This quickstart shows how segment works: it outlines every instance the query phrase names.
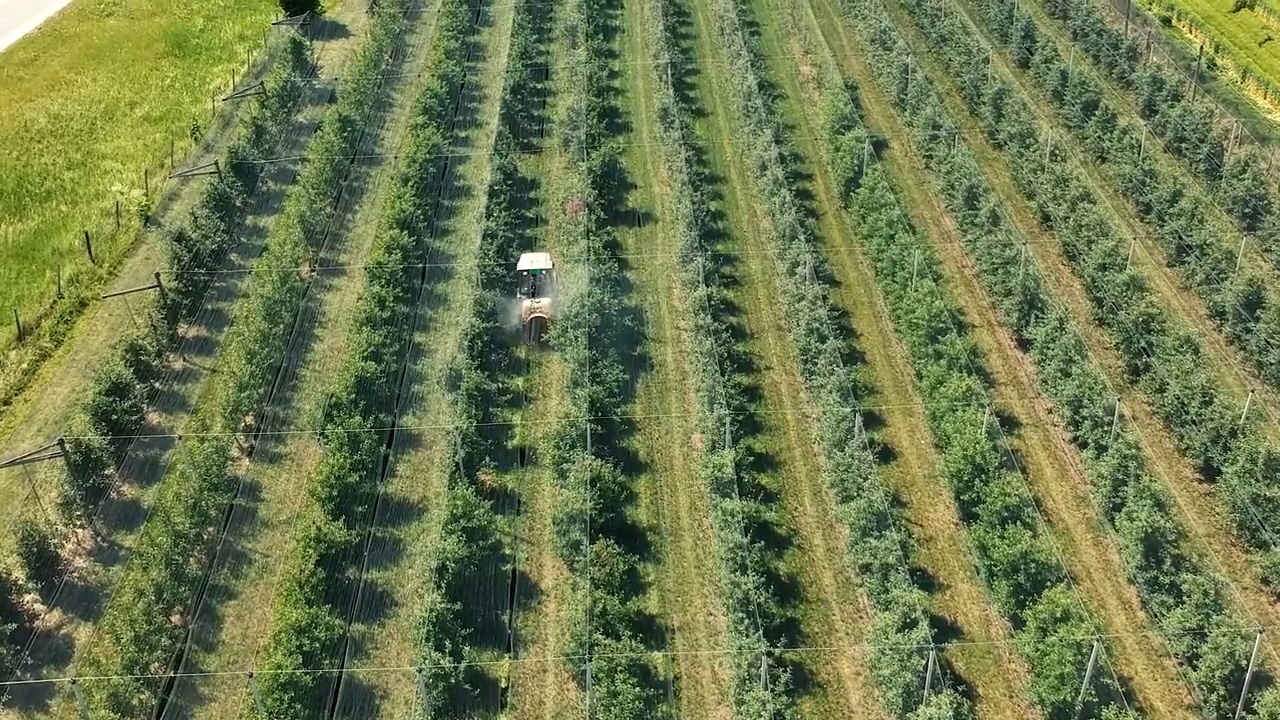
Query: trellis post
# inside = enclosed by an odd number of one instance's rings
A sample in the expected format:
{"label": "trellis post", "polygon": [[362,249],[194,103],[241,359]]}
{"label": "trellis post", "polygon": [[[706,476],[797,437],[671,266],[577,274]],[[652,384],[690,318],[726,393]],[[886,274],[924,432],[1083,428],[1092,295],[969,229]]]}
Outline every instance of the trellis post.
{"label": "trellis post", "polygon": [[989,427],[989,423],[991,416],[991,405],[986,405],[984,410],[984,414],[982,426],[983,435],[986,435]]}
{"label": "trellis post", "polygon": [[1115,437],[1117,433],[1120,419],[1121,403],[1121,398],[1117,396],[1115,402],[1113,413],[1113,421],[1110,434],[1110,441],[1114,441]]}
{"label": "trellis post", "polygon": [[1145,154],[1145,147],[1147,136],[1148,131],[1148,127],[1144,122],[1143,126],[1143,130],[1140,143],[1140,150],[1138,158],[1140,163]]}
{"label": "trellis post", "polygon": [[72,678],[70,682],[75,699],[77,704],[80,720],[89,720],[89,714],[87,705],[80,682],[77,678]]}
{"label": "trellis post", "polygon": [[64,295],[62,273],[62,264],[58,263],[56,266],[56,291],[58,299],[63,299]]}
{"label": "trellis post", "polygon": [[1260,651],[1263,638],[1263,628],[1259,627],[1256,631],[1255,640],[1244,680],[1240,698],[1234,716],[1234,720],[1241,720],[1243,715],[1247,698],[1254,673],[1256,668],[1256,664]]}
{"label": "trellis post", "polygon": [[1239,273],[1242,263],[1243,254],[1247,240],[1247,235],[1242,235],[1241,243],[1238,249],[1237,260],[1235,267],[1235,273]]}
{"label": "trellis post", "polygon": [[94,256],[93,249],[89,230],[85,229],[83,232],[84,242],[85,248],[91,264],[97,265]]}
{"label": "trellis post", "polygon": [[16,307],[12,310],[17,340],[20,342],[23,340],[23,329],[21,323],[18,309]]}
{"label": "trellis post", "polygon": [[1046,133],[1044,162],[1046,165],[1050,162],[1053,134],[1051,129]]}
{"label": "trellis post", "polygon": [[1191,102],[1195,102],[1204,51],[1204,44],[1200,43],[1197,56],[1195,71],[1193,76],[1190,97]]}
{"label": "trellis post", "polygon": [[429,709],[431,705],[430,700],[430,692],[426,680],[425,674],[421,668],[415,668],[414,670],[417,686],[424,709]]}
{"label": "trellis post", "polygon": [[255,675],[252,671],[248,673],[248,683],[255,706],[256,711],[259,717],[264,718],[268,718]]}
{"label": "trellis post", "polygon": [[1131,242],[1126,263],[1125,270],[1128,271],[1131,267],[1135,249],[1136,245],[1136,236],[1131,237]]}
{"label": "trellis post", "polygon": [[926,675],[924,688],[922,698],[922,707],[927,703],[931,694],[932,690],[933,679],[936,672],[937,661],[936,652],[936,647],[931,645],[930,648],[926,666]]}
{"label": "trellis post", "polygon": [[920,253],[918,248],[914,250],[913,257],[913,269],[910,287],[914,290],[918,274],[920,259]]}
{"label": "trellis post", "polygon": [[1246,399],[1238,427],[1242,429],[1248,413],[1251,403],[1255,391],[1251,388]]}
{"label": "trellis post", "polygon": [[1025,264],[1027,253],[1027,243],[1023,242],[1021,245],[1020,254],[1018,280],[1020,284],[1024,278],[1025,268]]}
{"label": "trellis post", "polygon": [[1090,656],[1087,664],[1083,682],[1076,703],[1076,719],[1079,720],[1083,712],[1086,695],[1091,682],[1101,648],[1100,640],[1095,638]]}

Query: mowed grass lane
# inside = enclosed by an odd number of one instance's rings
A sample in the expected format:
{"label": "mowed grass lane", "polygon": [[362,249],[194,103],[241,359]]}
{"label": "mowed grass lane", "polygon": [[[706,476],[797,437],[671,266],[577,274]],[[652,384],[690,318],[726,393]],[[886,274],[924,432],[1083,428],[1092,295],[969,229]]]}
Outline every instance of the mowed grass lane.
{"label": "mowed grass lane", "polygon": [[[256,51],[278,7],[274,0],[213,0],[196,4],[172,0],[97,0],[73,3],[47,23],[0,54],[0,310],[7,320],[0,329],[0,348],[16,339],[12,311],[29,318],[54,299],[56,265],[63,264],[65,282],[100,280],[104,272],[89,265],[81,233],[84,228],[114,228],[115,200],[123,196],[127,209],[141,199],[144,167],[152,167],[152,182],[158,182],[161,160],[167,161],[171,140],[190,142],[192,123],[209,124],[211,95],[229,87],[232,71],[244,69],[247,51]],[[137,237],[135,213],[123,232],[97,237],[94,251],[100,265],[120,258]]]}

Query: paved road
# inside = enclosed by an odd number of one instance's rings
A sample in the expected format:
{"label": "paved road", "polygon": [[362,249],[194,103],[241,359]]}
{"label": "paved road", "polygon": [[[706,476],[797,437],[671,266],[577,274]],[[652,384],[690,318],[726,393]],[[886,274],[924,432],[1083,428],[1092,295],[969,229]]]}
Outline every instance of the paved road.
{"label": "paved road", "polygon": [[71,0],[0,0],[0,52],[8,47],[68,4]]}

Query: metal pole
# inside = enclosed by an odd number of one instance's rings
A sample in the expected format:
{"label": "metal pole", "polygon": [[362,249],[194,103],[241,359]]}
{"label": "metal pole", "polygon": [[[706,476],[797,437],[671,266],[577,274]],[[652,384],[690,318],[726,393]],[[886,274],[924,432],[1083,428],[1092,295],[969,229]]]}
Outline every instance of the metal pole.
{"label": "metal pole", "polygon": [[1196,90],[1197,92],[1204,48],[1204,44],[1201,43],[1198,50],[1197,60],[1194,75],[1192,81],[1190,100],[1194,102],[1196,98]]}
{"label": "metal pole", "polygon": [[257,714],[264,719],[268,717],[265,708],[255,676],[253,672],[248,672],[248,683],[254,702]]}
{"label": "metal pole", "polygon": [[984,437],[986,435],[988,430],[990,417],[991,417],[991,406],[987,405],[985,408],[984,413],[982,428]]}
{"label": "metal pole", "polygon": [[1242,429],[1248,413],[1252,399],[1254,395],[1254,390],[1250,388],[1239,423],[1239,428]]}
{"label": "metal pole", "polygon": [[1075,718],[1079,720],[1083,712],[1085,699],[1093,674],[1101,647],[1100,640],[1095,639],[1092,650],[1086,669],[1083,683],[1076,703],[1077,709]]}
{"label": "metal pole", "polygon": [[927,703],[932,691],[932,684],[936,669],[936,648],[931,645],[927,661],[925,682],[922,699],[922,707]]}
{"label": "metal pole", "polygon": [[89,714],[87,705],[82,688],[78,679],[72,678],[70,682],[78,707],[78,712],[81,720],[89,720]]}
{"label": "metal pole", "polygon": [[1244,710],[1253,675],[1254,673],[1263,638],[1263,630],[1261,627],[1256,630],[1256,635],[1248,667],[1244,681],[1241,694],[1233,720],[1241,720]]}
{"label": "metal pole", "polygon": [[1113,422],[1110,435],[1110,441],[1114,441],[1118,428],[1120,418],[1121,402],[1120,397],[1116,397],[1113,415]]}
{"label": "metal pole", "polygon": [[1235,268],[1235,273],[1239,273],[1242,263],[1243,252],[1247,241],[1247,235],[1242,236],[1240,245],[1238,250],[1237,261]]}
{"label": "metal pole", "polygon": [[426,682],[426,678],[424,672],[419,667],[414,669],[419,692],[424,708],[429,710],[431,706],[429,689]]}

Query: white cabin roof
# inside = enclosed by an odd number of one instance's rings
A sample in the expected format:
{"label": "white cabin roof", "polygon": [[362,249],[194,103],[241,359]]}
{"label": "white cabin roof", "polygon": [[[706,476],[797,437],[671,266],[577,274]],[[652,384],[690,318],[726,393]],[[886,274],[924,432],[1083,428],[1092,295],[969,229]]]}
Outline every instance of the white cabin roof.
{"label": "white cabin roof", "polygon": [[549,270],[553,268],[553,262],[549,252],[534,252],[522,254],[518,262],[517,271],[522,272],[532,270]]}

